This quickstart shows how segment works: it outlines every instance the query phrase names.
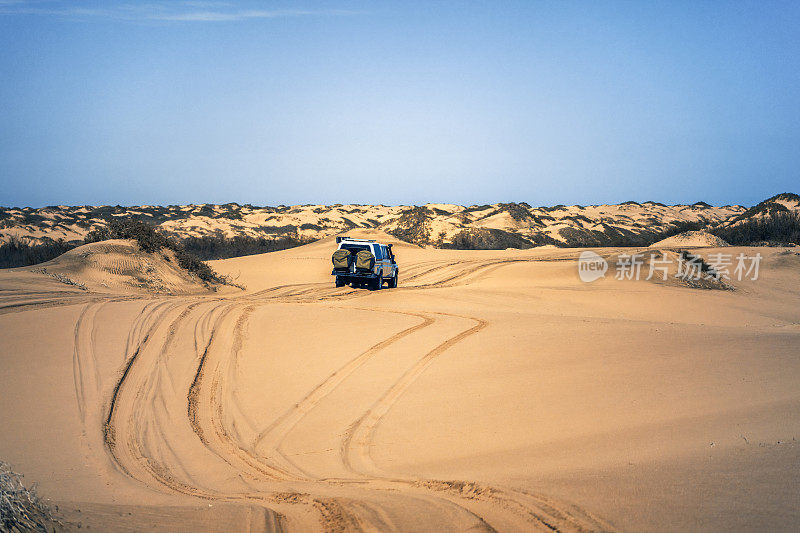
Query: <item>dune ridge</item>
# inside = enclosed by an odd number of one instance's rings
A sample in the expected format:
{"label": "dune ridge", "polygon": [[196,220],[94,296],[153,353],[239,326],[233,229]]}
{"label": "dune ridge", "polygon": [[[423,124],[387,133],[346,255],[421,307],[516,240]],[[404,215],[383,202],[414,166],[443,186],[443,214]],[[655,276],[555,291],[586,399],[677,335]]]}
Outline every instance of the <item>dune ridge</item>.
{"label": "dune ridge", "polygon": [[347,205],[309,205],[266,207],[232,204],[217,205],[211,204],[176,206],[89,207],[0,208],[0,242],[15,238],[39,244],[47,239],[70,241],[83,240],[90,230],[105,226],[107,219],[115,217],[136,217],[155,225],[165,234],[183,239],[191,237],[244,237],[278,239],[289,236],[299,241],[319,239],[356,229],[378,229],[413,243],[440,247],[463,246],[464,241],[491,248],[524,247],[553,244],[577,246],[608,245],[623,239],[644,239],[681,224],[697,223],[716,224],[741,215],[747,210],[741,206],[714,207],[703,203],[669,206],[653,202],[628,202],[616,205],[533,207],[524,202],[466,206],[447,204],[428,204],[419,206]]}

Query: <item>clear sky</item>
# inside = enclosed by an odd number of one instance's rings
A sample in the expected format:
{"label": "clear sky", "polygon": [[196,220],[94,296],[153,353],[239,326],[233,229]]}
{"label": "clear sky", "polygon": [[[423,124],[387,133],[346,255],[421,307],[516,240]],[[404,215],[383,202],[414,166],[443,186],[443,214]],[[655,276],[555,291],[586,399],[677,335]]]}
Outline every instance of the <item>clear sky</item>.
{"label": "clear sky", "polygon": [[0,0],[0,205],[246,203],[261,205],[312,203],[381,203],[386,204],[527,202],[533,205],[615,203],[630,200],[672,203],[753,204],[778,192],[800,192],[800,2],[669,1],[665,2],[533,1],[267,2]]}

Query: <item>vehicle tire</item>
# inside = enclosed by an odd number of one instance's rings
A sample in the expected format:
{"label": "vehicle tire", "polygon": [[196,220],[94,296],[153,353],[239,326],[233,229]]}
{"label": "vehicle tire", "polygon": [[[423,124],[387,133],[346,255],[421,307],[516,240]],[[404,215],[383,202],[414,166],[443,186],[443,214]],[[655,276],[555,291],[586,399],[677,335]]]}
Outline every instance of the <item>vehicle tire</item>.
{"label": "vehicle tire", "polygon": [[339,276],[336,276],[335,281],[335,287],[339,288],[345,286],[346,284],[344,280]]}
{"label": "vehicle tire", "polygon": [[398,283],[398,274],[396,271],[393,277],[389,279],[388,286],[390,288],[396,288]]}
{"label": "vehicle tire", "polygon": [[367,287],[372,291],[376,291],[381,288],[381,276],[382,275],[378,274],[378,277],[372,279],[367,282]]}

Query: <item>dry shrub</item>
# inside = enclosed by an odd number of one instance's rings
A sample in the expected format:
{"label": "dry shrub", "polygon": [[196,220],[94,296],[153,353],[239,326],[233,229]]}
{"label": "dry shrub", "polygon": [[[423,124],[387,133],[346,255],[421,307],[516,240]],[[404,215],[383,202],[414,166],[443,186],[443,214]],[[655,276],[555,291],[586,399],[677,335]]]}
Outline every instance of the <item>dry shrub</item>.
{"label": "dry shrub", "polygon": [[51,532],[64,525],[55,518],[52,509],[37,496],[35,484],[27,489],[22,482],[22,476],[14,472],[7,463],[0,462],[0,531],[7,532],[26,532],[30,531]]}

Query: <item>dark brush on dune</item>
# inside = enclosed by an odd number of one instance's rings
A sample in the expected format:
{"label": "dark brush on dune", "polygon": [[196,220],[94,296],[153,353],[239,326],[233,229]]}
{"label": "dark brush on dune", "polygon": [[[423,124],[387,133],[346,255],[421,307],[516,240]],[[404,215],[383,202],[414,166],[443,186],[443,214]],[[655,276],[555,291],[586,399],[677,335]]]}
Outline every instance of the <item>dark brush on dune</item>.
{"label": "dark brush on dune", "polygon": [[714,228],[709,231],[734,246],[771,245],[788,245],[800,243],[800,213],[785,211],[779,211],[765,217],[744,221],[732,226]]}
{"label": "dark brush on dune", "polygon": [[49,261],[78,246],[81,242],[67,242],[60,240],[45,239],[45,242],[37,244],[30,244],[22,240],[16,238],[12,238],[7,242],[0,244],[0,268],[10,268],[33,265]]}
{"label": "dark brush on dune", "polygon": [[184,248],[182,244],[165,236],[148,224],[135,219],[127,218],[110,219],[106,227],[93,230],[86,237],[86,243],[102,241],[112,239],[130,239],[136,241],[142,251],[153,253],[163,249],[168,249],[173,252],[180,267],[193,274],[205,282],[210,283],[233,284],[230,280],[218,274],[208,265]]}
{"label": "dark brush on dune", "polygon": [[443,248],[469,250],[496,250],[509,248],[520,249],[527,249],[538,245],[549,244],[554,244],[557,242],[548,236],[543,234],[539,236],[537,242],[533,242],[516,234],[498,229],[482,228],[472,228],[463,230],[454,236],[451,243],[443,243],[438,247]]}
{"label": "dark brush on dune", "polygon": [[223,259],[264,253],[282,250],[308,244],[315,241],[314,239],[304,239],[288,235],[273,239],[244,236],[236,236],[229,238],[218,236],[189,237],[182,240],[181,242],[185,249],[203,260]]}

